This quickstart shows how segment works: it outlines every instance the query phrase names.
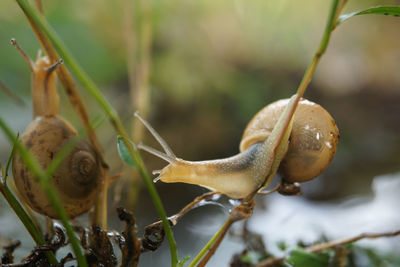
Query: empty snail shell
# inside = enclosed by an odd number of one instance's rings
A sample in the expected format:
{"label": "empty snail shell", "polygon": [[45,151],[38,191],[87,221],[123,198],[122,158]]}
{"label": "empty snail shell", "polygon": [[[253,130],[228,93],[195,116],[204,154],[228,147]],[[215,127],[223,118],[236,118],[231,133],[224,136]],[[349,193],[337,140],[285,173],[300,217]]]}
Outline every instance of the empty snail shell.
{"label": "empty snail shell", "polygon": [[[47,168],[59,151],[74,138],[74,146],[52,174],[51,181],[69,217],[73,218],[89,210],[95,202],[101,186],[103,177],[103,171],[99,154],[88,142],[78,139],[76,131],[70,123],[58,115],[58,95],[56,91],[55,76],[48,58],[39,56],[36,62],[31,67],[33,71],[33,101],[34,119],[29,125],[20,138],[44,170]],[[47,198],[40,184],[23,162],[19,154],[15,154],[13,158],[12,170],[15,183],[21,198],[35,211],[53,218],[57,218],[57,214]]]}
{"label": "empty snail shell", "polygon": [[240,146],[240,153],[229,158],[204,161],[188,161],[177,158],[167,144],[156,132],[153,128],[136,113],[137,117],[141,120],[162,146],[165,153],[156,150],[140,143],[138,147],[169,162],[167,166],[155,173],[160,175],[155,179],[167,182],[181,182],[199,185],[224,194],[232,198],[243,198],[254,192],[267,186],[279,167],[279,171],[288,182],[305,182],[315,177],[327,168],[335,153],[339,137],[338,128],[329,113],[319,105],[305,99],[299,101],[293,120],[289,123],[291,128],[290,136],[285,139],[289,142],[283,146],[279,161],[274,163],[267,153],[273,153],[270,144],[275,137],[281,115],[290,101],[294,102],[296,95],[290,99],[280,100],[267,106],[255,115],[246,128]]}

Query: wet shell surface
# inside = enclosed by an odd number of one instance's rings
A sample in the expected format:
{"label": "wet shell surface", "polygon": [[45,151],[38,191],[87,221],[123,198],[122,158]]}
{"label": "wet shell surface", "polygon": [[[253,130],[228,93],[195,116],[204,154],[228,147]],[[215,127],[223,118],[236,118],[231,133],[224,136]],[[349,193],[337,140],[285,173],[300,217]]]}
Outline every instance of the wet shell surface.
{"label": "wet shell surface", "polygon": [[[285,180],[292,182],[304,182],[312,179],[317,176],[325,170],[331,161],[335,153],[339,138],[339,132],[334,120],[328,112],[321,106],[305,99],[301,99],[294,115],[293,128],[289,140],[289,146],[286,154],[279,167],[279,173],[283,176]],[[249,123],[244,132],[240,146],[240,151],[243,151],[253,144],[259,142],[263,141],[268,137],[278,120],[280,115],[288,103],[289,99],[283,99],[270,104],[257,113]]]}

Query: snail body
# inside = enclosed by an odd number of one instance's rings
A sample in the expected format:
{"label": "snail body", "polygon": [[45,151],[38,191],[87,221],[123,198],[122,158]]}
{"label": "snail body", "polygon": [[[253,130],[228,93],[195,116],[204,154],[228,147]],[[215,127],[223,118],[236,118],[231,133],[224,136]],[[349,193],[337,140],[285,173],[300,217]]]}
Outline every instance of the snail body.
{"label": "snail body", "polygon": [[[48,167],[57,153],[66,146],[74,145],[53,173],[50,180],[70,218],[75,217],[89,210],[95,202],[101,186],[103,173],[100,156],[90,144],[84,140],[77,137],[77,132],[71,124],[58,114],[58,96],[55,85],[55,73],[50,69],[52,66],[46,57],[39,57],[33,66],[33,102],[34,118],[20,137],[21,141],[35,157],[38,162],[44,170]],[[15,154],[12,163],[12,169],[14,180],[20,196],[31,208],[37,212],[53,218],[57,218],[57,213],[53,208],[37,179],[31,173],[19,154]]]}
{"label": "snail body", "polygon": [[[327,168],[335,153],[339,135],[335,122],[326,110],[319,105],[305,99],[300,99],[292,120],[285,120],[289,112],[289,107],[293,106],[296,95],[290,99],[280,100],[267,106],[257,113],[249,123],[244,132],[240,146],[240,153],[232,157],[206,161],[188,161],[177,158],[168,146],[149,124],[137,115],[140,119],[160,143],[164,149],[164,153],[142,144],[138,144],[139,148],[147,151],[169,162],[162,170],[154,172],[160,175],[156,179],[167,183],[180,182],[199,185],[224,194],[229,197],[238,199],[243,198],[268,186],[278,170],[284,179],[291,182],[305,182],[315,177]],[[278,136],[282,137],[282,142],[277,142]],[[284,130],[285,122],[288,130]]]}
{"label": "snail body", "polygon": [[[158,178],[156,180],[160,179],[161,181],[169,183],[177,182],[181,182],[203,186],[211,190],[223,193],[232,198],[238,199],[246,197],[250,193],[254,191],[260,186],[267,175],[267,168],[262,168],[264,164],[257,155],[261,154],[262,148],[259,144],[255,144],[247,150],[232,157],[223,159],[202,161],[189,161],[176,158],[174,160],[170,159],[170,163],[160,171]],[[261,168],[265,172],[259,172]]]}

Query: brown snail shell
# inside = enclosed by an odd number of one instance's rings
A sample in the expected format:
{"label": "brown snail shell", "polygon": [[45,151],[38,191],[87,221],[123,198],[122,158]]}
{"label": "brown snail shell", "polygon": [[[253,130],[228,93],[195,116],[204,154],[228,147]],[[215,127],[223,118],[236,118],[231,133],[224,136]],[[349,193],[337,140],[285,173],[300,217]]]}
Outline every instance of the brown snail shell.
{"label": "brown snail shell", "polygon": [[[328,112],[321,106],[306,99],[302,98],[299,103],[296,111],[294,115],[293,128],[289,140],[289,145],[288,150],[279,167],[279,171],[283,176],[285,180],[292,182],[304,182],[312,179],[324,171],[329,165],[336,151],[339,138],[339,132],[334,120]],[[268,137],[287,104],[289,99],[282,99],[268,105],[258,112],[249,123],[244,132],[240,145],[240,151],[244,151],[251,145],[264,140]]]}
{"label": "brown snail shell", "polygon": [[[65,158],[52,175],[51,181],[66,211],[70,218],[75,217],[89,210],[95,202],[101,186],[103,175],[103,171],[100,158],[90,144],[83,140],[80,140]],[[76,130],[64,119],[61,116],[55,115],[53,116],[40,116],[35,118],[29,125],[20,138],[41,165],[43,169],[47,168],[58,151],[67,143],[69,139],[77,135]],[[57,218],[57,214],[48,200],[37,180],[30,172],[28,168],[22,161],[20,156],[16,154],[13,159],[13,163],[12,170],[16,186],[22,199],[35,211],[53,218]]]}

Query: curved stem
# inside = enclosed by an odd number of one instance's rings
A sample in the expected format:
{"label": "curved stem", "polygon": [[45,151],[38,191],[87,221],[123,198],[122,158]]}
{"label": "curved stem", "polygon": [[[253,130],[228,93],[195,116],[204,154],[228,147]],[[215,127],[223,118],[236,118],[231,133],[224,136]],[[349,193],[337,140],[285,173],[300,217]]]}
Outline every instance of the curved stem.
{"label": "curved stem", "polygon": [[[394,237],[400,235],[400,230],[392,232],[376,233],[363,233],[353,237],[340,239],[326,242],[326,243],[319,244],[308,247],[305,248],[305,251],[313,253],[319,252],[328,249],[356,242],[363,239],[373,239],[385,237]],[[256,266],[259,267],[275,266],[280,263],[284,261],[287,257],[280,257],[278,258],[269,258],[258,263]]]}
{"label": "curved stem", "polygon": [[67,66],[68,66],[85,88],[98,103],[106,113],[108,116],[117,133],[124,137],[124,141],[129,150],[130,154],[137,164],[137,167],[144,180],[155,207],[161,218],[170,247],[171,261],[171,266],[176,266],[178,262],[176,243],[170,226],[166,217],[166,213],[162,204],[161,200],[153,183],[136,148],[132,148],[127,141],[128,135],[116,111],[115,110],[87,74],[78,63],[55,32],[40,15],[27,1],[21,0],[16,0],[19,5],[26,15],[46,36],[54,46]]}
{"label": "curved stem", "polygon": [[[57,69],[57,75],[70,101],[77,113],[91,143],[101,158],[104,173],[107,173],[108,166],[104,159],[103,151],[95,133],[94,128],[91,124],[88,113],[78,92],[77,86],[74,81],[69,71],[66,66],[62,65]],[[51,62],[56,62],[59,58],[57,52],[48,39],[40,29],[24,7],[18,2],[28,19],[36,36]],[[106,194],[107,189],[106,187],[107,183],[104,181],[102,188],[102,193],[98,198],[93,214],[91,217],[91,224],[98,224],[100,219],[99,216],[100,212],[106,214],[105,210],[100,208],[102,200]],[[37,13],[38,18],[44,18],[42,12],[39,12],[42,14]],[[12,43],[17,46],[16,42],[12,40]],[[41,7],[37,4],[39,11]],[[107,176],[102,179],[106,181]],[[108,223],[103,221],[103,225]],[[17,49],[22,51],[23,50],[17,47]],[[49,105],[55,105],[50,103]]]}
{"label": "curved stem", "polygon": [[79,265],[84,267],[87,266],[86,260],[83,254],[83,252],[71,225],[70,225],[68,216],[53,186],[49,181],[50,179],[50,173],[42,169],[40,165],[34,157],[18,139],[16,139],[14,134],[8,125],[0,118],[0,126],[7,137],[14,145],[24,162],[32,173],[38,180],[40,185],[45,192],[50,202],[56,211],[58,216],[62,222],[65,228],[73,249]]}
{"label": "curved stem", "polygon": [[225,221],[225,222],[221,227],[213,236],[201,250],[192,261],[188,266],[189,267],[194,267],[202,258],[209,250],[221,235],[229,228],[232,223],[229,218]]}
{"label": "curved stem", "polygon": [[[345,6],[342,4],[339,9],[339,4],[340,0],[333,0],[331,9],[327,23],[324,32],[323,36],[320,42],[319,47],[315,54],[302,79],[298,88],[297,92],[300,97],[303,95],[307,87],[311,81],[313,75],[322,55],[324,54],[327,48],[330,38],[332,32],[336,23],[336,21],[341,10]],[[348,0],[342,0],[344,3]]]}
{"label": "curved stem", "polygon": [[2,91],[4,93],[13,101],[18,105],[24,107],[22,106],[26,106],[26,105],[22,99],[18,96],[0,80],[0,91]]}
{"label": "curved stem", "polygon": [[[0,185],[0,191],[3,195],[6,200],[25,227],[38,247],[40,245],[45,246],[46,242],[42,235],[36,226],[32,219],[26,212],[22,206],[18,201],[12,192],[8,187],[6,182],[7,174],[5,174],[4,178],[1,178]],[[57,259],[52,251],[46,251],[45,254],[50,264],[58,264]]]}
{"label": "curved stem", "polygon": [[[340,5],[338,9],[340,0],[333,0],[332,3],[331,8],[325,30],[321,40],[318,48],[301,81],[297,91],[296,105],[304,93],[311,80],[317,66],[328,45],[330,39],[331,33],[335,24],[341,9],[343,8],[344,4]],[[194,259],[189,266],[194,266],[203,256],[222,234],[227,231],[230,226],[233,222],[231,221],[231,217],[229,217],[218,231],[203,248]],[[255,193],[244,199],[247,201],[253,200]],[[347,0],[341,0],[345,2]]]}

